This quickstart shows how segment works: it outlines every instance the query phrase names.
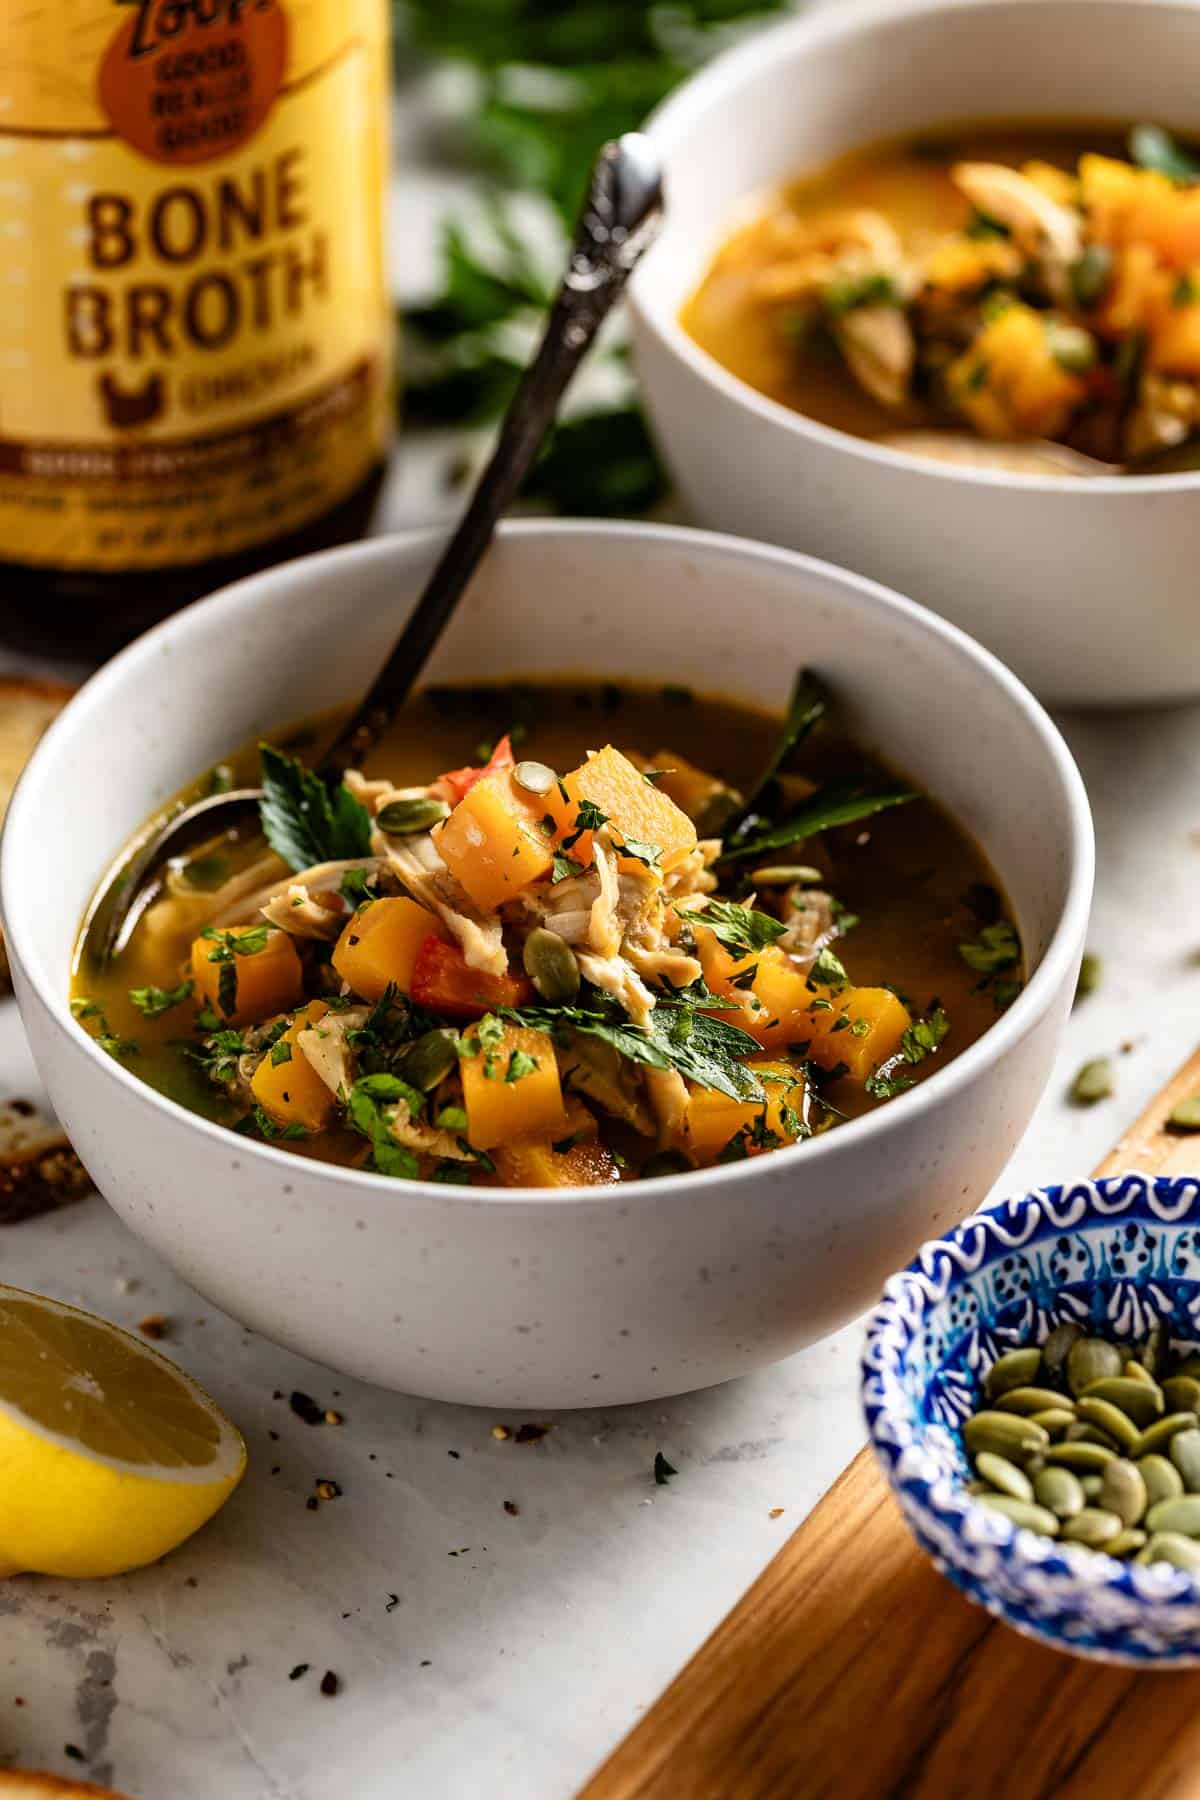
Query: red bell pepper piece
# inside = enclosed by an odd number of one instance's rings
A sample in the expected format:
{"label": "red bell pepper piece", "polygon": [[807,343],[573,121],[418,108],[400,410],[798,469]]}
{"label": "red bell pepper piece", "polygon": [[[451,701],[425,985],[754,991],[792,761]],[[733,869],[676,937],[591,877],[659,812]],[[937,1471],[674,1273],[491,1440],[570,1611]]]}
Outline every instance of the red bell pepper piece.
{"label": "red bell pepper piece", "polygon": [[507,734],[499,739],[486,766],[465,767],[440,774],[435,785],[445,789],[445,797],[451,805],[456,805],[486,775],[498,770],[514,768],[515,764],[510,738]]}
{"label": "red bell pepper piece", "polygon": [[431,934],[419,949],[413,967],[410,992],[412,1000],[420,1007],[436,1015],[472,1020],[497,1009],[518,1007],[529,1002],[534,996],[533,984],[522,974],[494,975],[469,967],[459,947]]}

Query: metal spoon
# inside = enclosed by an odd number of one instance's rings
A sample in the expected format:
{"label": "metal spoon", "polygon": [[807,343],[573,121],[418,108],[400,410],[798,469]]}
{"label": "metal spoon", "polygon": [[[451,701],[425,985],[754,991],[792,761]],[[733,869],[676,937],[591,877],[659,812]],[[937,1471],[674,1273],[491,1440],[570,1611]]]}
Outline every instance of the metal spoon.
{"label": "metal spoon", "polygon": [[[517,495],[553,421],[562,395],[644,251],[657,235],[663,212],[661,168],[649,139],[632,132],[604,146],[595,160],[569,261],[536,355],[524,374],[501,425],[497,445],[465,512],[396,644],[368,692],[317,766],[317,773],[332,784],[369,751],[405,703],[491,539],[498,520]],[[245,824],[256,813],[262,789],[242,788],[184,806],[141,845],[98,896],[85,926],[84,955],[104,963],[124,948],[140,915],[158,890],[164,864],[193,844]]]}

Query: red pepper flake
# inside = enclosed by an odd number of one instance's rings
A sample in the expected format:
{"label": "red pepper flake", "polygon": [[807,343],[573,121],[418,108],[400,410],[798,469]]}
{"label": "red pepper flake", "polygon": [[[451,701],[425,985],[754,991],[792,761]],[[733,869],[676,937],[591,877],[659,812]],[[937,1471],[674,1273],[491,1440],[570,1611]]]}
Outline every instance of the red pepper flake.
{"label": "red pepper flake", "polygon": [[336,1481],[326,1478],[321,1478],[315,1483],[317,1498],[322,1501],[331,1501],[341,1496],[343,1491]]}
{"label": "red pepper flake", "polygon": [[518,1428],[515,1434],[515,1441],[519,1444],[540,1443],[553,1428],[552,1424],[525,1423]]}
{"label": "red pepper flake", "polygon": [[296,1389],[290,1394],[289,1403],[291,1411],[307,1425],[318,1426],[325,1422],[325,1410],[310,1396]]}
{"label": "red pepper flake", "polygon": [[309,1672],[310,1664],[305,1662],[295,1665],[291,1670],[288,1677],[289,1681],[297,1681]]}
{"label": "red pepper flake", "polygon": [[331,1670],[327,1670],[320,1681],[320,1692],[324,1697],[335,1697],[339,1691],[340,1685],[339,1677]]}
{"label": "red pepper flake", "polygon": [[324,1423],[331,1426],[341,1426],[344,1422],[344,1417],[342,1413],[334,1409],[327,1409],[324,1414]]}
{"label": "red pepper flake", "polygon": [[460,1460],[460,1453],[456,1450],[450,1449],[447,1453],[450,1458],[456,1460]]}
{"label": "red pepper flake", "polygon": [[312,1495],[307,1498],[305,1503],[306,1509],[314,1511],[318,1510],[320,1502],[316,1495]]}
{"label": "red pepper flake", "polygon": [[783,1515],[784,1509],[781,1507],[776,1507],[769,1510],[768,1516],[772,1519],[775,1519]]}
{"label": "red pepper flake", "polygon": [[514,1500],[505,1500],[503,1503],[503,1509],[506,1514],[512,1517],[517,1517],[520,1513],[520,1507]]}
{"label": "red pepper flake", "polygon": [[389,1613],[395,1609],[400,1603],[400,1597],[397,1593],[389,1592],[385,1607],[385,1612]]}
{"label": "red pepper flake", "polygon": [[511,1428],[503,1424],[494,1424],[491,1430],[491,1434],[494,1439],[502,1441],[507,1439],[512,1435]]}
{"label": "red pepper flake", "polygon": [[162,1340],[168,1336],[169,1324],[165,1316],[161,1314],[151,1314],[142,1319],[138,1325],[138,1330],[147,1338],[153,1340]]}
{"label": "red pepper flake", "polygon": [[87,1760],[85,1752],[71,1742],[64,1745],[64,1755],[71,1760],[82,1763]]}

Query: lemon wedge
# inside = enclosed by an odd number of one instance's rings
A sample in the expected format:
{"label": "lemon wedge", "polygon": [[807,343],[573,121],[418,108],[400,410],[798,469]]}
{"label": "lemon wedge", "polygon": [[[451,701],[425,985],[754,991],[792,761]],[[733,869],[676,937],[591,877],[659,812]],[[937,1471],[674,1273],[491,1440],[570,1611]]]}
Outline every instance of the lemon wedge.
{"label": "lemon wedge", "polygon": [[0,1577],[28,1571],[70,1578],[103,1578],[154,1562],[182,1543],[219,1509],[244,1474],[247,1451],[238,1431],[197,1384],[152,1348],[108,1322],[48,1298],[0,1285]]}

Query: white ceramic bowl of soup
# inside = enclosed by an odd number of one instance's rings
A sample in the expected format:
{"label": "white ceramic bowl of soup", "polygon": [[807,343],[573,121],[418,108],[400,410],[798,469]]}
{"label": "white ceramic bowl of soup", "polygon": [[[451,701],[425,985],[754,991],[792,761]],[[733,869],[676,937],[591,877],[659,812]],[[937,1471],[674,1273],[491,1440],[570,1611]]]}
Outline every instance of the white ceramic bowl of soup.
{"label": "white ceramic bowl of soup", "polygon": [[359,693],[395,635],[443,540],[420,533],[304,559],[234,586],[162,624],[95,675],[42,741],[11,805],[0,858],[0,895],[17,993],[37,1059],[60,1117],[102,1192],[124,1220],[202,1293],[263,1334],[337,1368],[403,1390],[481,1405],[546,1407],[634,1401],[713,1383],[789,1354],[852,1318],[920,1241],[977,1207],[1023,1132],[1046,1082],[1076,979],[1091,891],[1094,846],[1086,797],[1068,750],[1039,705],[994,659],[934,616],[866,581],[786,551],[662,525],[530,523],[505,527],[430,667],[436,682],[570,673],[679,682],[781,710],[801,660],[821,670],[847,705],[849,728],[938,798],[985,851],[1009,893],[1031,970],[1025,991],[982,1037],[916,1089],[812,1141],[738,1164],[591,1191],[485,1190],[406,1182],[312,1161],[217,1127],[165,1098],[100,1049],[70,1017],[68,991],[79,920],[103,871],[152,810],[236,746]]}
{"label": "white ceramic bowl of soup", "polygon": [[1188,0],[879,0],[867,6],[838,6],[773,29],[715,60],[664,105],[647,128],[664,157],[669,205],[665,230],[633,282],[636,357],[650,416],[691,516],[700,524],[802,549],[890,583],[972,632],[1047,700],[1089,704],[1145,702],[1200,694],[1200,635],[1195,632],[1195,571],[1200,561],[1200,472],[1141,477],[1053,478],[956,467],[892,450],[806,418],[741,382],[686,336],[678,317],[720,245],[772,189],[871,141],[993,120],[1149,120],[1183,131],[1200,129],[1200,8]]}

